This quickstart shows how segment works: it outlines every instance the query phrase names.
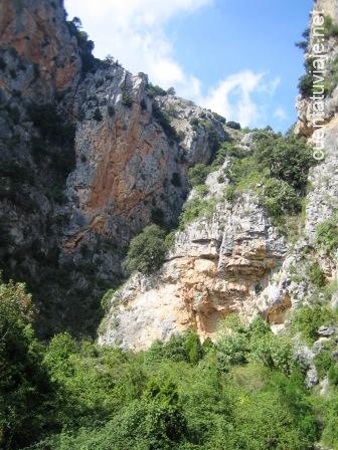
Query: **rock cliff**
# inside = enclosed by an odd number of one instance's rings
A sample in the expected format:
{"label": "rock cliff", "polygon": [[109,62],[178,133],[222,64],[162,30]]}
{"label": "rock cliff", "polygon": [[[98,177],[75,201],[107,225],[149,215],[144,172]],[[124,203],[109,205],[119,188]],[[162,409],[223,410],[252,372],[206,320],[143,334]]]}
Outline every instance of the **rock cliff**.
{"label": "rock cliff", "polygon": [[[69,329],[78,333],[95,332],[100,313],[99,301],[105,290],[115,285],[124,275],[120,265],[130,238],[146,224],[154,221],[171,226],[175,225],[183,203],[188,194],[187,171],[192,164],[211,160],[218,143],[229,137],[222,118],[151,85],[144,74],[132,75],[111,58],[104,61],[96,60],[92,55],[93,44],[82,30],[78,20],[68,21],[61,0],[3,0],[0,6],[0,131],[0,180],[1,265],[5,276],[26,281],[35,295],[41,315],[40,326],[44,333],[52,333],[56,330]],[[203,126],[193,127],[193,119],[197,120],[203,115]]]}
{"label": "rock cliff", "polygon": [[[233,312],[239,312],[249,320],[256,315],[264,317],[276,331],[283,327],[288,311],[310,303],[318,294],[309,274],[315,263],[323,273],[327,283],[336,277],[337,261],[319,249],[315,242],[315,232],[318,224],[325,222],[338,208],[338,164],[336,143],[338,134],[337,105],[338,97],[337,80],[332,78],[332,64],[337,58],[337,37],[326,35],[327,79],[332,85],[324,97],[325,115],[323,122],[325,158],[310,170],[308,192],[305,201],[305,216],[298,225],[297,238],[292,240],[284,238],[273,225],[259,197],[249,190],[233,203],[227,202],[222,196],[227,180],[218,183],[220,171],[210,174],[206,182],[209,199],[215,201],[217,205],[211,218],[206,218],[202,216],[186,226],[184,230],[176,233],[174,246],[167,256],[165,264],[159,272],[149,277],[137,273],[112,296],[110,310],[101,325],[99,340],[100,344],[117,344],[125,348],[139,349],[148,347],[154,339],[168,339],[170,335],[188,328],[196,329],[201,337],[216,337],[218,320]],[[296,125],[296,133],[306,136],[310,143],[314,143],[314,133],[311,95],[302,95],[297,100],[299,119]],[[338,19],[337,1],[318,0],[315,7],[323,17],[330,16],[335,24]],[[306,56],[307,62],[311,56],[315,43],[313,14],[310,29],[310,36]],[[251,138],[247,135],[242,138],[241,146],[245,146]]]}
{"label": "rock cliff", "polygon": [[[111,57],[101,62],[92,56],[93,45],[77,20],[68,21],[61,0],[4,0],[0,6],[0,258],[4,276],[26,281],[37,301],[41,332],[47,335],[66,329],[79,334],[94,333],[101,318],[99,303],[103,293],[119,284],[126,275],[122,265],[130,239],[150,222],[169,228],[175,228],[185,202],[201,194],[196,190],[190,191],[187,174],[190,167],[200,163],[209,164],[217,153],[220,143],[231,140],[248,152],[252,151],[251,133],[229,129],[224,118],[151,84],[145,74],[132,75]],[[298,240],[291,242],[275,227],[259,195],[249,189],[234,201],[225,200],[224,193],[229,181],[225,175],[228,162],[208,176],[204,201],[214,205],[212,214],[202,215],[177,232],[171,249],[161,270],[152,276],[134,275],[114,294],[109,311],[101,324],[99,342],[120,345],[126,348],[146,348],[155,339],[167,339],[172,333],[194,327],[202,337],[215,336],[219,319],[235,311],[249,318],[260,314],[277,330],[283,325],[288,310],[310,300],[316,290],[307,275],[313,263],[318,264],[328,281],[336,274],[336,261],[319,250],[315,241],[316,226],[330,217],[337,208],[338,164],[336,155],[338,87],[335,75],[337,55],[337,36],[332,30],[338,18],[336,1],[318,0],[315,8],[331,20],[324,23],[326,61],[324,95],[325,112],[322,123],[325,158],[310,170],[305,222]],[[296,132],[315,144],[315,128],[313,124],[313,99],[305,92],[297,100],[299,115]],[[313,14],[306,54],[307,65],[312,61],[317,41]]]}

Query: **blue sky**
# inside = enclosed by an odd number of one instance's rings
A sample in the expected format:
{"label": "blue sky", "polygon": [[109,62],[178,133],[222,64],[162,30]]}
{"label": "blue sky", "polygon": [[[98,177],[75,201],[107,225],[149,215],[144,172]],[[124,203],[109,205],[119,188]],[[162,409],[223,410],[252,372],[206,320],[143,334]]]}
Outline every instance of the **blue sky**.
{"label": "blue sky", "polygon": [[190,99],[223,115],[229,120],[239,120],[243,125],[262,127],[269,125],[278,130],[286,131],[296,120],[295,103],[298,79],[304,72],[302,52],[293,44],[301,39],[301,34],[308,25],[309,13],[313,5],[313,0],[171,0],[167,2],[158,0],[64,0],[70,18],[77,15],[81,19],[85,30],[95,42],[95,53],[99,58],[110,54],[120,61],[126,68],[136,73],[141,71],[148,74],[152,82],[166,88],[174,86],[178,94]]}

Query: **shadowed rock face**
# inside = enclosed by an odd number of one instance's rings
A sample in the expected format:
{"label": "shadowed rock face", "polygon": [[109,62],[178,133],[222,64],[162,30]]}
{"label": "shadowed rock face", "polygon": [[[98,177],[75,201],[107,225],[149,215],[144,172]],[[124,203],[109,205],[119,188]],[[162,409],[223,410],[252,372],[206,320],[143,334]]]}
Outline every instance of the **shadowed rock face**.
{"label": "shadowed rock face", "polygon": [[[188,192],[187,171],[190,164],[208,161],[212,155],[209,129],[194,130],[189,122],[203,113],[219,141],[228,137],[223,125],[215,115],[181,99],[171,96],[152,98],[147,93],[148,79],[143,73],[135,77],[115,62],[99,62],[86,52],[74,25],[66,22],[66,14],[59,0],[3,0],[0,5],[0,98],[2,105],[0,112],[0,226],[1,230],[0,257],[6,276],[27,282],[37,301],[41,316],[39,323],[43,332],[47,334],[66,329],[80,333],[95,332],[100,317],[99,300],[104,292],[122,279],[121,262],[130,238],[144,226],[154,220],[171,226],[175,223]],[[175,119],[169,115],[174,107],[180,117]]]}

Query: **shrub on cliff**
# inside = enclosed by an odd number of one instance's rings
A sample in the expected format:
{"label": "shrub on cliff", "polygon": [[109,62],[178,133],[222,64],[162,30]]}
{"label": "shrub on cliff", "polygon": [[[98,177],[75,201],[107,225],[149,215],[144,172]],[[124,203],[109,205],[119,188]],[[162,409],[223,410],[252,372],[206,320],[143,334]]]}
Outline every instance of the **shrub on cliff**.
{"label": "shrub on cliff", "polygon": [[298,213],[301,209],[300,201],[294,188],[284,181],[272,178],[266,181],[264,189],[263,198],[263,202],[267,209],[271,217],[276,219],[285,214],[289,214],[293,215]]}
{"label": "shrub on cliff", "polygon": [[226,125],[230,128],[237,130],[240,130],[241,128],[241,127],[240,123],[233,121],[230,121],[226,122]]}
{"label": "shrub on cliff", "polygon": [[330,218],[321,224],[317,225],[315,240],[319,248],[327,253],[330,253],[338,249],[338,211],[336,211]]}
{"label": "shrub on cliff", "polygon": [[334,37],[338,37],[338,27],[337,23],[335,23],[332,17],[327,15],[326,17],[325,15],[324,26],[324,34],[326,38]]}
{"label": "shrub on cliff", "polygon": [[311,147],[307,145],[305,139],[292,135],[283,136],[270,133],[266,133],[261,136],[257,143],[255,150],[256,157],[261,168],[268,168],[272,177],[285,181],[295,189],[304,192],[307,182],[309,168],[314,164],[315,160],[313,159]]}
{"label": "shrub on cliff", "polygon": [[164,260],[166,250],[165,239],[165,233],[158,225],[149,225],[144,228],[141,233],[133,238],[130,243],[124,265],[126,269],[130,272],[137,270],[145,274],[148,274],[160,268]]}
{"label": "shrub on cliff", "polygon": [[207,166],[204,164],[196,164],[196,165],[190,168],[188,174],[189,183],[191,187],[194,187],[199,185],[204,184],[205,181],[208,175],[211,171],[211,167]]}

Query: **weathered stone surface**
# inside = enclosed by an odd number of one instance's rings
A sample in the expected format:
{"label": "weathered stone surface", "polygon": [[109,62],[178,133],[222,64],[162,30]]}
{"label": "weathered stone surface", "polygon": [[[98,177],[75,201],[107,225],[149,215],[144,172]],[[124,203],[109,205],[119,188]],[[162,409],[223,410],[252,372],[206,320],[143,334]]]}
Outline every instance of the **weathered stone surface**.
{"label": "weathered stone surface", "polygon": [[[148,95],[147,78],[144,74],[133,76],[114,61],[96,62],[87,53],[85,60],[73,26],[66,23],[66,16],[61,0],[5,0],[0,3],[0,101],[4,106],[0,111],[0,231],[4,238],[0,248],[0,254],[6,275],[26,281],[38,302],[41,313],[56,329],[86,329],[88,321],[93,333],[99,312],[99,301],[104,291],[119,281],[123,275],[121,263],[130,238],[146,224],[154,221],[174,225],[188,192],[187,170],[194,162],[207,162],[212,154],[212,144],[227,137],[224,121],[218,116],[172,95],[152,98]],[[204,115],[205,125],[194,130],[188,118]],[[18,165],[22,172],[20,188],[13,188],[17,182],[12,169]],[[176,118],[169,114],[171,104],[179,105],[180,116]],[[43,105],[54,114],[46,120],[39,106]],[[57,115],[64,121],[62,131],[57,126]],[[68,132],[67,145],[58,136]],[[66,126],[71,125],[75,131],[75,146],[72,142],[72,130]],[[184,128],[186,137],[178,133]],[[33,121],[31,105],[36,114]]]}
{"label": "weathered stone surface", "polygon": [[[20,86],[21,94],[46,100],[54,97],[56,91],[63,90],[75,85],[79,81],[81,64],[77,42],[75,38],[71,36],[65,22],[65,12],[58,1],[47,0],[43,1],[39,0],[5,0],[0,3],[0,47],[4,49],[11,49],[16,51],[22,62],[35,65],[35,74],[31,83],[27,81]],[[5,84],[1,87],[11,93],[12,87]]]}
{"label": "weathered stone surface", "polygon": [[[239,312],[249,318],[258,314],[265,317],[276,333],[282,328],[289,310],[318,301],[318,290],[311,280],[309,274],[314,264],[318,264],[327,280],[334,278],[337,272],[337,264],[325,255],[318,253],[314,240],[317,225],[329,218],[338,207],[338,164],[337,151],[338,121],[337,117],[338,91],[337,86],[325,100],[325,159],[310,171],[309,180],[311,187],[306,200],[305,230],[301,232],[298,242],[288,245],[277,234],[259,203],[250,193],[232,206],[220,200],[212,219],[200,219],[187,226],[185,231],[177,234],[175,245],[162,269],[150,284],[146,277],[137,276],[125,284],[113,300],[114,305],[107,316],[104,329],[100,334],[99,341],[103,344],[120,344],[125,347],[144,348],[152,343],[145,338],[148,333],[160,334],[160,330],[149,319],[144,330],[138,330],[139,339],[135,340],[132,335],[128,335],[128,329],[133,329],[135,320],[142,320],[142,310],[139,305],[145,305],[146,297],[151,302],[152,308],[146,312],[148,320],[155,308],[157,317],[162,302],[167,303],[172,296],[174,315],[170,315],[170,325],[162,339],[186,327],[194,327],[202,337],[215,336],[219,319],[234,311]],[[311,118],[311,103],[309,99],[299,97],[297,103],[299,115],[296,131],[311,139],[313,128]],[[221,198],[228,180],[220,181],[221,169],[209,175],[206,182],[210,198]],[[337,2],[332,0],[317,0],[316,8],[338,20]],[[337,59],[338,53],[335,37],[327,41],[328,63]],[[319,382],[312,360],[313,355],[306,361],[309,365],[308,384],[312,386]],[[249,151],[253,144],[250,132],[242,138],[241,146]],[[179,106],[169,100],[165,106],[180,117]],[[309,54],[314,43],[311,30]],[[123,298],[123,308],[119,306],[118,298]],[[332,299],[332,305],[337,304],[335,293]],[[110,324],[120,322],[112,331]],[[126,315],[128,309],[128,319],[124,322]],[[191,192],[190,198],[197,194]]]}
{"label": "weathered stone surface", "polygon": [[[119,344],[126,348],[145,348],[151,344],[150,336],[165,339],[175,332],[192,327],[196,329],[202,338],[215,336],[219,320],[236,311],[242,313],[248,317],[258,313],[264,314],[271,323],[280,323],[284,306],[266,305],[261,311],[255,301],[269,281],[271,275],[280,265],[286,249],[284,239],[278,235],[256,197],[252,194],[245,194],[233,207],[226,202],[218,204],[212,219],[198,220],[188,225],[184,231],[177,234],[174,246],[168,256],[168,260],[157,275],[149,279],[138,274],[131,278],[112,299],[112,308],[102,327],[99,342],[103,344]],[[160,318],[166,317],[165,333],[163,332]],[[137,334],[129,332],[137,329]],[[138,328],[137,323],[145,325]]]}

